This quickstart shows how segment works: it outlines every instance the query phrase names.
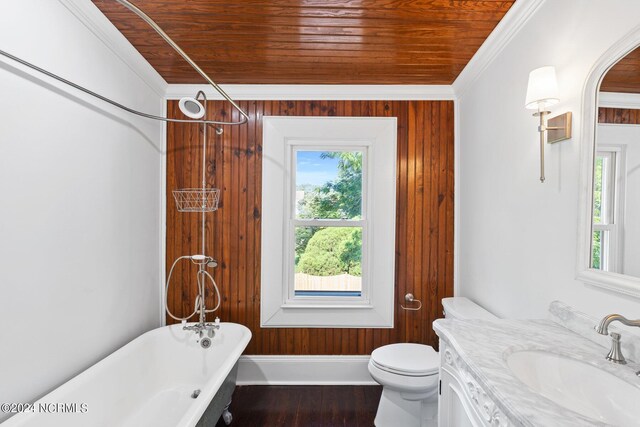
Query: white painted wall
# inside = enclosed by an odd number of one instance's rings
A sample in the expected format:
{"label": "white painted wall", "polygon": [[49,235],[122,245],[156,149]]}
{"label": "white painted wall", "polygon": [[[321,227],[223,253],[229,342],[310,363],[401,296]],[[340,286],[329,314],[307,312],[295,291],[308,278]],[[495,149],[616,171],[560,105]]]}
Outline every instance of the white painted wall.
{"label": "white painted wall", "polygon": [[[26,73],[9,60],[0,60],[0,402],[26,402],[45,394],[135,337],[160,324],[160,211],[162,124],[137,118],[33,73]],[[162,110],[162,99],[60,2],[48,0],[1,1],[0,6],[0,48],[126,104],[158,115]]]}
{"label": "white painted wall", "polygon": [[603,124],[598,126],[597,137],[598,144],[623,146],[625,150],[625,169],[626,173],[624,198],[624,220],[622,264],[622,273],[630,275],[640,277],[640,126],[633,125]]}
{"label": "white painted wall", "polygon": [[[582,90],[590,69],[607,48],[640,23],[640,2],[633,0],[547,0],[477,79],[460,97],[460,159],[459,294],[472,298],[499,316],[515,318],[545,317],[549,302],[560,299],[593,316],[616,312],[636,318],[640,316],[640,301],[583,285],[574,279],[576,271],[577,222]],[[539,183],[539,150],[536,118],[524,106],[528,74],[532,69],[546,65],[556,65],[561,101],[552,111],[559,113],[569,110],[574,113],[574,136],[571,140],[547,147],[547,182]]]}

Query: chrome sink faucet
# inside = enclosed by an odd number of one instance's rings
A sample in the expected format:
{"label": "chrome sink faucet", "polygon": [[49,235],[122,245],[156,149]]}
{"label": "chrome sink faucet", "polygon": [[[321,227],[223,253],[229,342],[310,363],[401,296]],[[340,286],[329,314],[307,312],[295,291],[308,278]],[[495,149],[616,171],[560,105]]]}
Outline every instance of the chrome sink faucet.
{"label": "chrome sink faucet", "polygon": [[622,354],[620,344],[621,334],[613,332],[609,334],[608,327],[613,322],[618,321],[625,325],[640,327],[640,320],[630,320],[618,314],[610,314],[603,318],[595,329],[599,334],[606,335],[610,335],[612,339],[612,345],[611,349],[606,357],[606,359],[612,362],[620,364],[626,364],[626,360]]}

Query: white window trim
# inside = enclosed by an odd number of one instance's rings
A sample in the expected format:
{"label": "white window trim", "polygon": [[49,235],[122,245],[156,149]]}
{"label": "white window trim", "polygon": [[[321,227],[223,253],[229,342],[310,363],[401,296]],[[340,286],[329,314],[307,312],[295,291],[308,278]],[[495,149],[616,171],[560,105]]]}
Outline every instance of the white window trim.
{"label": "white window trim", "polygon": [[[598,144],[596,156],[603,152],[608,155],[609,159],[614,159],[611,163],[606,179],[609,182],[613,181],[613,195],[603,189],[603,200],[606,196],[606,210],[602,210],[602,216],[606,223],[592,224],[593,231],[607,231],[608,235],[601,240],[601,266],[603,271],[622,271],[623,260],[625,196],[626,192],[626,144]],[[611,190],[608,184],[606,190]],[[612,208],[613,212],[609,212]]]}
{"label": "white window trim", "polygon": [[[396,156],[397,118],[343,117],[281,117],[265,116],[263,122],[262,260],[261,283],[261,327],[365,327],[392,328],[394,307]],[[292,288],[293,271],[292,260],[285,256],[291,252],[294,241],[291,232],[294,213],[292,209],[295,189],[293,147],[305,149],[342,150],[362,150],[366,152],[366,169],[363,182],[363,216],[361,223],[367,227],[367,231],[363,230],[363,283],[367,283],[361,297],[293,297]],[[332,221],[310,220],[315,225],[324,225]]]}

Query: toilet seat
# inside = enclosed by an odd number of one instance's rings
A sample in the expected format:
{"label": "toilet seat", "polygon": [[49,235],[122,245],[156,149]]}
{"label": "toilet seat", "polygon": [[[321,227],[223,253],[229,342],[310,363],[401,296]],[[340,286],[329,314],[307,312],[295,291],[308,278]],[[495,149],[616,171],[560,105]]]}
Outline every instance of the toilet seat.
{"label": "toilet seat", "polygon": [[400,344],[392,344],[377,348],[372,352],[370,362],[377,368],[386,372],[397,375],[413,377],[420,377],[438,375],[440,364],[439,354],[431,347],[426,345],[409,343],[402,343]]}

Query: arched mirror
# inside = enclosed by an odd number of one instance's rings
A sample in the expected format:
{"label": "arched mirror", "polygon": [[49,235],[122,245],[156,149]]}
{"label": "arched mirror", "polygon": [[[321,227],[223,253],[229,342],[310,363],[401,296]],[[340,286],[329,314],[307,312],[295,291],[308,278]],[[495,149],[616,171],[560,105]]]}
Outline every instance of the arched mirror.
{"label": "arched mirror", "polygon": [[640,297],[640,46],[630,39],[622,53],[613,49],[595,68],[585,89],[585,131],[583,163],[583,196],[578,265],[578,276],[587,283],[630,295]]}

